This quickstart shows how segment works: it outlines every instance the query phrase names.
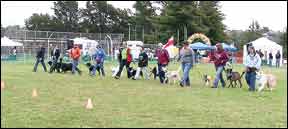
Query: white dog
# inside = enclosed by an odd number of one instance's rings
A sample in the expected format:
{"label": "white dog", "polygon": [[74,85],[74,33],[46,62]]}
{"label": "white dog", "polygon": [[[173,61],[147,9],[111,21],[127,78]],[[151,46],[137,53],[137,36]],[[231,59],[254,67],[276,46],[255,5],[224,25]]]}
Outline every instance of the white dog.
{"label": "white dog", "polygon": [[112,77],[115,77],[117,73],[119,70],[119,66],[120,68],[119,64],[117,67],[111,67]]}
{"label": "white dog", "polygon": [[169,84],[171,84],[171,81],[168,80],[173,80],[173,83],[175,86],[176,82],[176,81],[180,81],[181,79],[179,72],[180,72],[181,68],[180,66],[177,71],[168,71],[166,67],[164,68],[163,69],[164,73],[165,71],[165,78],[164,82],[168,81]]}
{"label": "white dog", "polygon": [[276,86],[276,77],[274,75],[270,74],[264,74],[263,71],[259,71],[261,72],[257,72],[256,79],[256,83],[258,87],[259,85],[258,90],[258,92],[262,91],[265,87],[266,86],[268,86],[266,87],[270,89],[271,92]]}

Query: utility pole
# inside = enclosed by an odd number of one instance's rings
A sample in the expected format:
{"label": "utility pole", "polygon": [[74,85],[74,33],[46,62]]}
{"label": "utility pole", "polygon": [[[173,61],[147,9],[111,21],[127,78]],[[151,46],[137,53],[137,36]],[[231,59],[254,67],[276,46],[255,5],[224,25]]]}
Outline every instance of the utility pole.
{"label": "utility pole", "polygon": [[129,42],[130,40],[130,23],[128,23],[129,29]]}
{"label": "utility pole", "polygon": [[137,38],[136,34],[136,30],[137,32],[136,27],[138,25],[135,25],[135,33],[134,31],[135,35],[135,42],[136,40],[136,36]]}
{"label": "utility pole", "polygon": [[144,44],[144,25],[142,28],[142,38]]}
{"label": "utility pole", "polygon": [[187,29],[185,24],[184,27],[184,40],[187,40]]}
{"label": "utility pole", "polygon": [[179,29],[177,29],[177,42],[179,45]]}

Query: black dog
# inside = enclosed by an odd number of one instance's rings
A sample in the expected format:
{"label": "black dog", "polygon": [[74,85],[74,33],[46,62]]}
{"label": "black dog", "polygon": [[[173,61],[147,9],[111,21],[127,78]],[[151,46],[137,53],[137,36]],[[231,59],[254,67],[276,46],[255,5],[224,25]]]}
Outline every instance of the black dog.
{"label": "black dog", "polygon": [[68,71],[72,71],[72,65],[73,67],[72,63],[65,63],[61,62],[64,60],[61,58],[60,57],[61,71],[62,72],[66,73]]}
{"label": "black dog", "polygon": [[[59,61],[60,65],[61,71],[62,72],[66,73],[68,71],[72,71],[73,64],[71,63],[65,63],[61,62],[64,60],[61,58],[60,59],[60,63]],[[76,67],[76,72],[77,70],[79,74],[83,73]]]}
{"label": "black dog", "polygon": [[93,65],[90,63],[86,63],[86,67],[87,66],[89,70],[89,74],[91,75],[94,68],[95,66],[96,68],[96,69],[100,76],[100,67],[98,67],[94,65]]}
{"label": "black dog", "polygon": [[60,72],[61,66],[60,62],[56,62],[56,63],[53,67],[55,68],[51,68],[53,64],[53,62],[52,61],[48,61],[48,65],[50,66],[50,70],[49,73],[51,73],[55,71],[56,69],[59,74]]}
{"label": "black dog", "polygon": [[[128,69],[129,75],[128,73],[128,78],[132,78],[130,77],[134,78],[136,74],[137,70],[133,69],[133,67],[129,67]],[[140,76],[143,77],[143,73],[144,72],[140,71]]]}
{"label": "black dog", "polygon": [[156,80],[156,77],[160,75],[158,74],[157,73],[157,67],[156,66],[150,71],[150,75],[149,75],[150,77],[153,73],[154,77],[154,80]]}

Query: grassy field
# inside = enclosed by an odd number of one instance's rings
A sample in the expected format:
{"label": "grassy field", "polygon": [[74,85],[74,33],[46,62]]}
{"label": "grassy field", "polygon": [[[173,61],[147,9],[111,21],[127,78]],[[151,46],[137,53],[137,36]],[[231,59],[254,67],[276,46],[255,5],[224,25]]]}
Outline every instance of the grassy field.
{"label": "grassy field", "polygon": [[[83,76],[67,74],[50,74],[43,72],[42,66],[39,64],[37,73],[32,73],[33,63],[28,63],[24,64],[18,63],[7,63],[1,62],[1,80],[5,80],[5,89],[1,93],[1,127],[287,127],[287,68],[278,69],[274,68],[262,67],[266,72],[270,72],[278,77],[278,84],[276,89],[272,92],[266,91],[259,93],[248,92],[248,88],[244,78],[242,78],[243,88],[221,88],[215,89],[204,87],[199,75],[198,70],[214,76],[215,72],[213,65],[209,64],[205,64],[197,65],[190,73],[192,87],[187,87],[183,88],[177,85],[160,85],[159,80],[128,80],[125,75],[119,80],[114,80],[111,76],[110,68],[111,64],[106,63],[106,78],[94,77],[89,77],[87,68],[83,65],[79,66],[84,72]],[[91,98],[94,106],[92,110],[85,109],[85,104],[88,98]],[[34,88],[38,90],[38,97],[32,99],[31,95]],[[177,64],[170,64],[169,69],[178,69]],[[235,70],[239,71],[243,69],[243,65],[237,65]]]}

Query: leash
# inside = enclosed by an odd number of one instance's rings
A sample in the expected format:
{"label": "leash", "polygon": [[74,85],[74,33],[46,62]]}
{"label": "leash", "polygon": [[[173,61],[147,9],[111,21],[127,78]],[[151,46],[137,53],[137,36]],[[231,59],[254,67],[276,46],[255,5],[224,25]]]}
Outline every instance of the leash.
{"label": "leash", "polygon": [[245,72],[246,71],[243,71],[240,77],[240,79],[241,79]]}

